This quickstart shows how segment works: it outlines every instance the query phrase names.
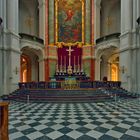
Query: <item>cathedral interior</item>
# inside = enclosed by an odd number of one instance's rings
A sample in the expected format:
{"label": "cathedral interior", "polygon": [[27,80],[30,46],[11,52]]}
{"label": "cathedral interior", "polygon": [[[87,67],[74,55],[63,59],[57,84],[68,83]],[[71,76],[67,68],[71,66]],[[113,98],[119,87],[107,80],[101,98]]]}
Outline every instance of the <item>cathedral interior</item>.
{"label": "cathedral interior", "polygon": [[140,140],[140,135],[140,62],[140,0],[0,0],[0,139],[5,140],[95,140]]}

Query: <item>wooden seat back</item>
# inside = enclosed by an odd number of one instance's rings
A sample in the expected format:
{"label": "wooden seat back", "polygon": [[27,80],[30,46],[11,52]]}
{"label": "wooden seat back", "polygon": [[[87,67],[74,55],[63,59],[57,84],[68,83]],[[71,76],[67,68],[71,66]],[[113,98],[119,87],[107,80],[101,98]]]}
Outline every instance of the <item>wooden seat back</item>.
{"label": "wooden seat back", "polygon": [[9,140],[8,131],[8,107],[9,103],[7,102],[0,102],[0,140]]}

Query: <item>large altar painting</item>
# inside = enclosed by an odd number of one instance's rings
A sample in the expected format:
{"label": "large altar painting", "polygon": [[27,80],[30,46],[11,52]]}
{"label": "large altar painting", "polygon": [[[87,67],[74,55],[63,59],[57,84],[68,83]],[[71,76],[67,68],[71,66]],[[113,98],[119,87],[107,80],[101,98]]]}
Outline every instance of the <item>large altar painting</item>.
{"label": "large altar painting", "polygon": [[57,42],[62,42],[69,43],[82,42],[82,33],[83,27],[84,27],[82,23],[83,23],[83,18],[82,20],[83,14],[83,4],[84,4],[83,0],[56,0],[56,28],[57,32],[56,39]]}

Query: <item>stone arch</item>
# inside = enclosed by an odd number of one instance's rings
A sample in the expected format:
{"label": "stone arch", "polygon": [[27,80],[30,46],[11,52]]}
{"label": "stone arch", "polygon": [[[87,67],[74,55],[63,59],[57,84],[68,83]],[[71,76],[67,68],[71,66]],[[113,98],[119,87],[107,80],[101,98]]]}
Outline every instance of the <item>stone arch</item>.
{"label": "stone arch", "polygon": [[40,60],[44,59],[45,54],[44,51],[44,47],[43,49],[41,45],[40,47],[37,43],[33,42],[35,43],[29,41],[25,41],[23,42],[22,42],[20,47],[21,51],[25,49],[28,49],[33,51],[39,58],[39,60]]}
{"label": "stone arch", "polygon": [[[102,77],[107,77],[108,80],[112,80],[111,73],[111,63],[112,65],[114,64],[113,61],[115,59],[112,59],[116,57],[114,56],[119,57],[118,48],[119,47],[113,46],[103,46],[101,47],[99,48],[101,49],[97,49],[96,53],[95,57],[96,55],[96,71],[97,75],[96,79],[98,80],[102,80],[104,78]],[[118,78],[116,78],[116,81],[119,80],[119,73],[117,75]],[[119,64],[118,62],[117,68],[119,68]],[[118,73],[119,71],[119,70],[117,71]],[[97,72],[98,70],[98,74]]]}
{"label": "stone arch", "polygon": [[[44,73],[44,58],[42,49],[39,49],[39,46],[38,49],[31,46],[24,46],[23,48],[22,46],[21,53],[22,51],[21,59],[22,57],[23,56],[27,56],[25,57],[29,59],[27,60],[30,60],[31,65],[26,69],[31,71],[30,72],[28,71],[27,73],[30,73],[30,79],[29,77],[28,81],[36,81],[45,80],[43,79]],[[22,75],[23,73],[21,73],[21,77]],[[22,72],[22,68],[21,71]],[[23,79],[22,77],[21,79]]]}

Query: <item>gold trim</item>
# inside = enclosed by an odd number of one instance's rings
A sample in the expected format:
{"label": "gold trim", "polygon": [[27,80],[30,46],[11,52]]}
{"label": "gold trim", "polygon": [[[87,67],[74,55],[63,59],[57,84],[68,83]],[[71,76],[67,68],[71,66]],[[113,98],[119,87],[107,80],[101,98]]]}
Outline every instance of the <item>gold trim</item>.
{"label": "gold trim", "polygon": [[58,42],[55,44],[59,47],[57,48],[62,48],[64,46],[73,47],[71,46],[76,46],[77,44],[77,47],[81,48],[83,45],[83,43],[81,42],[70,43]]}
{"label": "gold trim", "polygon": [[93,47],[95,45],[93,44],[86,43],[85,45],[84,43],[84,46],[89,47]]}
{"label": "gold trim", "polygon": [[55,44],[58,40],[58,17],[57,19],[58,15],[58,1],[60,0],[55,0],[55,42],[56,40]]}
{"label": "gold trim", "polygon": [[83,45],[85,41],[85,35],[84,37],[85,31],[85,18],[84,20],[85,12],[85,0],[80,0],[82,3],[82,42],[71,43],[58,42],[58,4],[59,0],[55,0],[55,32],[56,32],[55,36],[55,40],[56,42],[54,43],[58,45],[58,47],[62,47],[61,43],[62,45],[62,43],[66,45],[64,46],[69,46],[69,45],[73,46],[77,44],[78,43],[79,47],[82,47],[81,44]]}
{"label": "gold trim", "polygon": [[85,0],[80,0],[82,3],[82,42],[84,45],[85,41],[85,17],[84,19],[85,15]]}
{"label": "gold trim", "polygon": [[50,44],[47,46],[52,47],[57,46],[54,44]]}

